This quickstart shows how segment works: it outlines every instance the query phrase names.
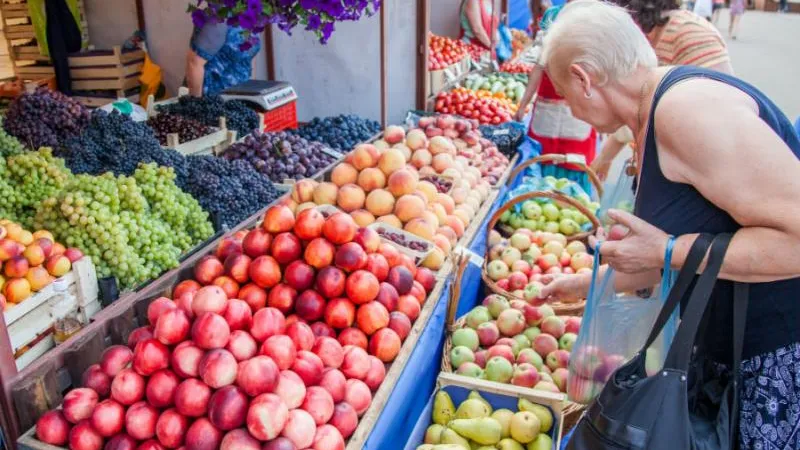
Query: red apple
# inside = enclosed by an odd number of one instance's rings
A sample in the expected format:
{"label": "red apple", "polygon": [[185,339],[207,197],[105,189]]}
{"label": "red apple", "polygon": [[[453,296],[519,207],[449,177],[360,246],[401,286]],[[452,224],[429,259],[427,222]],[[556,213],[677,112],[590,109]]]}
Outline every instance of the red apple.
{"label": "red apple", "polygon": [[351,345],[359,347],[365,350],[367,349],[368,341],[366,334],[358,328],[351,327],[345,329],[340,332],[338,340],[344,346]]}
{"label": "red apple", "polygon": [[206,418],[200,418],[193,423],[186,432],[185,447],[188,450],[218,450],[222,439],[222,432],[218,429]]}
{"label": "red apple", "polygon": [[287,232],[278,234],[273,240],[270,251],[271,254],[276,261],[281,264],[287,264],[300,258],[302,251],[302,245],[299,239],[294,234]]}
{"label": "red apple", "polygon": [[122,370],[113,378],[111,386],[111,398],[124,405],[131,405],[141,400],[145,394],[145,381],[143,377],[131,369],[127,368]]}
{"label": "red apple", "polygon": [[264,255],[258,257],[251,262],[249,270],[250,279],[258,286],[265,289],[273,287],[281,281],[281,270],[279,264],[273,257]]}
{"label": "red apple", "polygon": [[228,324],[222,316],[214,313],[206,312],[199,316],[195,321],[192,327],[191,335],[193,340],[197,346],[203,349],[213,349],[224,348],[227,344],[230,337],[230,329]]}
{"label": "red apple", "polygon": [[334,298],[327,303],[324,314],[326,323],[333,328],[340,329],[346,328],[352,325],[355,319],[355,306],[348,298]]}
{"label": "red apple", "polygon": [[244,253],[251,258],[256,258],[260,256],[265,255],[269,252],[270,244],[271,246],[272,236],[262,228],[258,228],[251,230],[247,233],[242,242],[242,249]]}
{"label": "red apple", "polygon": [[186,341],[175,347],[171,357],[171,367],[178,376],[185,378],[197,377],[199,364],[205,352],[190,341]]}
{"label": "red apple", "polygon": [[187,417],[181,414],[174,409],[168,409],[161,413],[156,423],[155,433],[158,440],[162,445],[168,448],[177,448],[182,445],[189,427],[189,421]]}
{"label": "red apple", "polygon": [[176,412],[189,417],[200,417],[206,415],[211,394],[211,390],[209,386],[197,379],[192,378],[183,381],[176,389],[174,398]]}
{"label": "red apple", "polygon": [[61,410],[52,410],[45,413],[37,420],[36,427],[36,434],[38,439],[44,443],[59,446],[65,445],[68,441],[68,437],[70,433],[71,424],[65,419]]}
{"label": "red apple", "polygon": [[313,267],[303,261],[297,260],[288,265],[285,271],[285,283],[297,291],[303,291],[311,287],[315,280],[315,272]]}
{"label": "red apple", "polygon": [[304,254],[304,259],[307,264],[317,269],[321,269],[332,264],[335,253],[335,248],[333,244],[324,238],[316,238],[307,245]]}
{"label": "red apple", "polygon": [[108,396],[110,392],[111,378],[104,372],[99,364],[93,364],[85,370],[82,376],[82,386],[94,390],[100,398],[104,398]]}
{"label": "red apple", "polygon": [[136,372],[145,377],[153,374],[159,370],[169,367],[170,350],[167,346],[155,339],[147,339],[138,343],[135,349],[132,363],[132,367]]}
{"label": "red apple", "polygon": [[390,269],[389,264],[385,257],[379,253],[368,254],[367,263],[365,268],[368,272],[373,273],[380,282],[386,281]]}
{"label": "red apple", "polygon": [[153,406],[159,408],[166,408],[172,406],[174,402],[174,394],[175,390],[182,380],[173,372],[167,369],[163,369],[155,373],[148,379],[146,387],[146,400]]}
{"label": "red apple", "polygon": [[291,368],[294,363],[297,351],[293,341],[287,335],[276,335],[268,338],[263,344],[260,351],[261,355],[269,356],[277,365],[280,370],[285,370]]}
{"label": "red apple", "polygon": [[214,256],[208,255],[199,260],[194,269],[195,278],[201,285],[208,285],[212,283],[214,279],[224,274],[224,266],[220,260]]}

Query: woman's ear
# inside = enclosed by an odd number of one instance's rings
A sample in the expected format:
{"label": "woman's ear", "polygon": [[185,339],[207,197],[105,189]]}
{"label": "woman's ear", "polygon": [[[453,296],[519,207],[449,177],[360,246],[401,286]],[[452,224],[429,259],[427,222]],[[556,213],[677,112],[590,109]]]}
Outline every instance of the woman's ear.
{"label": "woman's ear", "polygon": [[578,64],[571,64],[569,68],[570,74],[580,85],[586,98],[591,98],[593,94],[591,78],[590,78],[588,73]]}

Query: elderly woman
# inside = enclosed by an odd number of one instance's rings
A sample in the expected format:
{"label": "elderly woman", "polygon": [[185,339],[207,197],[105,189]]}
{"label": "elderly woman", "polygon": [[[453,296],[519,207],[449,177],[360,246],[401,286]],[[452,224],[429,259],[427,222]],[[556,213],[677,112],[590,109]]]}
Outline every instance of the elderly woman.
{"label": "elderly woman", "polygon": [[[800,449],[800,251],[800,142],[788,119],[762,92],[732,76],[692,66],[657,67],[657,55],[625,9],[602,2],[579,0],[566,6],[545,39],[542,62],[556,89],[563,95],[576,117],[609,134],[626,124],[638,137],[636,155],[640,169],[635,215],[612,210],[610,216],[631,231],[621,240],[603,243],[600,251],[608,265],[617,270],[616,287],[619,292],[648,288],[658,283],[669,234],[677,237],[671,264],[679,270],[697,233],[735,233],[712,296],[712,309],[705,334],[699,337],[707,347],[708,357],[724,366],[731,361],[732,281],[751,283],[742,365],[737,369],[742,377],[739,439],[742,448]],[[591,279],[586,275],[565,275],[549,281],[541,295],[551,298],[585,296]]]}

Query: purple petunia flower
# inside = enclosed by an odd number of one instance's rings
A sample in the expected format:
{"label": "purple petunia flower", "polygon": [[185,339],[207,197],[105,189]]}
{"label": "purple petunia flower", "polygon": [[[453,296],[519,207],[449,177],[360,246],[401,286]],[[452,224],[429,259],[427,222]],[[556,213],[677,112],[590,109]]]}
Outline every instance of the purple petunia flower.
{"label": "purple petunia flower", "polygon": [[321,20],[319,15],[315,14],[311,14],[308,18],[308,21],[306,29],[309,30],[315,30],[319,28],[321,24]]}
{"label": "purple petunia flower", "polygon": [[333,22],[328,22],[323,25],[322,30],[322,35],[321,40],[320,40],[322,44],[325,44],[333,33],[335,27]]}
{"label": "purple petunia flower", "polygon": [[207,19],[204,10],[194,10],[191,15],[194,26],[198,28],[203,28],[207,22]]}
{"label": "purple petunia flower", "polygon": [[238,0],[224,0],[224,5],[229,8],[232,8],[236,6]]}

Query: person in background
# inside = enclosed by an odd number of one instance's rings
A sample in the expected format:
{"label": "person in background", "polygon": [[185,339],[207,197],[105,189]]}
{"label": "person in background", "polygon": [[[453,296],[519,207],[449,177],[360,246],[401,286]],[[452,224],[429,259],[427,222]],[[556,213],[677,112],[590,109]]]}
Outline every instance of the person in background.
{"label": "person in background", "polygon": [[[628,10],[636,23],[646,35],[647,39],[655,51],[659,65],[693,65],[728,74],[733,74],[729,53],[724,40],[715,27],[706,20],[689,11],[679,9],[675,2],[668,0],[614,0],[616,4]],[[605,179],[613,161],[625,146],[637,138],[628,130],[620,130],[606,139],[601,150],[591,166],[601,179]],[[743,0],[731,0],[731,9],[734,2]]]}
{"label": "person in background", "polygon": [[789,9],[787,0],[780,0],[778,12],[783,13],[789,12]]}
{"label": "person in background", "polygon": [[744,14],[746,6],[745,0],[730,0],[730,20],[728,32],[731,39],[736,40],[737,38],[739,28],[742,15]]}
{"label": "person in background", "polygon": [[[596,153],[597,137],[595,130],[586,123],[573,116],[567,103],[560,95],[541,66],[536,64],[530,73],[527,87],[514,119],[520,123],[524,118],[528,107],[536,94],[527,135],[540,143],[542,155],[555,154],[570,154],[583,156],[587,165],[591,164]],[[577,183],[589,194],[593,191],[586,173],[576,166],[569,164],[558,165],[550,164],[542,164],[542,175],[568,179]],[[540,31],[536,38],[537,44],[541,45],[542,36],[546,36],[547,31],[556,19],[563,5],[549,7],[544,13],[539,25]]]}
{"label": "person in background", "polygon": [[529,28],[531,36],[536,36],[536,35],[540,29],[539,24],[542,18],[545,11],[551,6],[552,6],[549,0],[530,0],[529,5],[531,13],[531,22]]}
{"label": "person in background", "polygon": [[214,24],[209,22],[199,28],[195,27],[187,56],[186,83],[191,95],[195,96],[210,95],[216,95],[225,89],[234,86],[250,79],[252,72],[252,60],[259,51],[260,43],[243,50],[242,46],[247,40],[243,29],[227,25],[223,23]]}
{"label": "person in background", "polygon": [[460,9],[461,37],[463,41],[477,45],[484,48],[492,54],[492,59],[494,59],[495,53],[495,44],[497,41],[497,32],[499,24],[499,15],[495,13],[492,0],[463,0]]}
{"label": "person in background", "polygon": [[712,22],[715,26],[717,25],[723,9],[725,5],[725,0],[713,0],[712,7]]}
{"label": "person in background", "polygon": [[[630,230],[622,239],[604,242],[599,250],[605,265],[599,269],[601,278],[608,267],[614,268],[616,292],[634,291],[652,287],[659,282],[669,235],[676,237],[670,267],[680,270],[698,233],[733,234],[711,297],[705,331],[697,334],[695,357],[715,363],[722,373],[740,375],[738,449],[800,450],[800,377],[800,254],[796,251],[800,243],[800,141],[784,113],[758,89],[733,76],[695,66],[657,67],[657,57],[624,9],[599,1],[579,0],[569,4],[546,36],[541,61],[577,117],[610,134],[624,125],[643,137],[635,154],[640,168],[635,215],[611,209],[608,216]],[[748,307],[741,366],[732,368],[732,319],[734,282],[749,283],[750,302]],[[545,276],[541,296],[551,300],[586,297],[592,274]],[[759,155],[755,165],[751,155]]]}

